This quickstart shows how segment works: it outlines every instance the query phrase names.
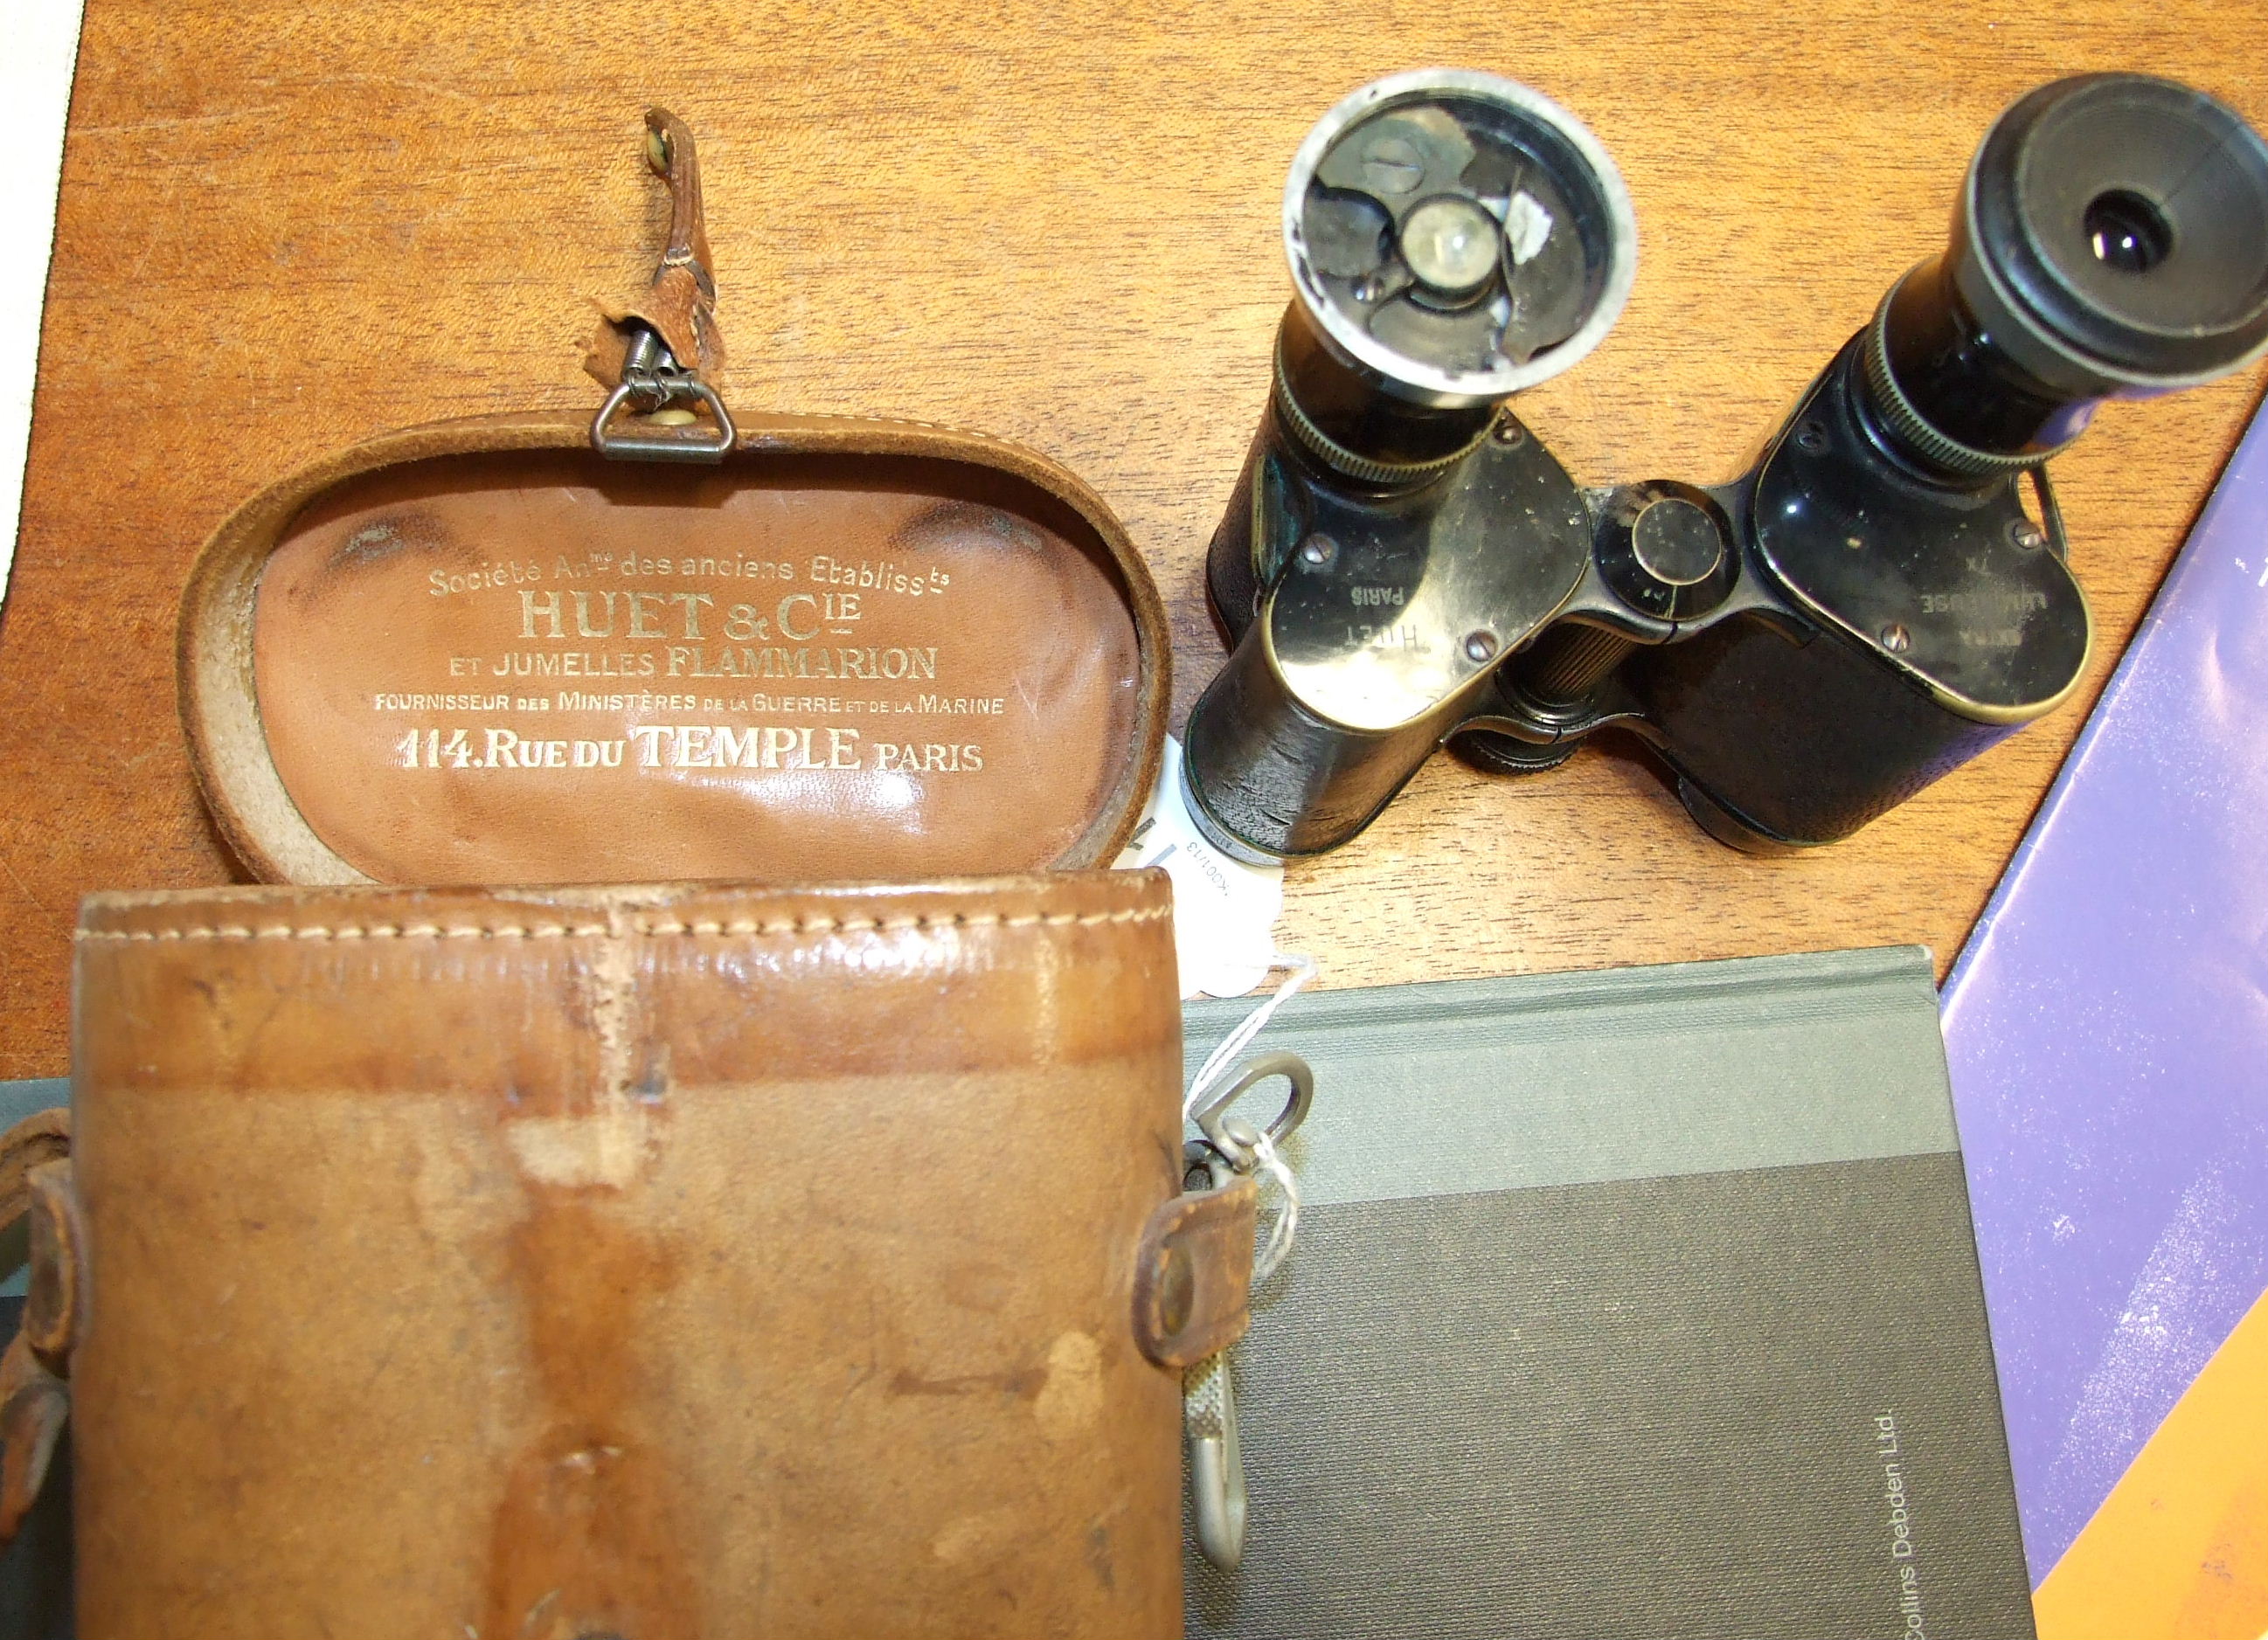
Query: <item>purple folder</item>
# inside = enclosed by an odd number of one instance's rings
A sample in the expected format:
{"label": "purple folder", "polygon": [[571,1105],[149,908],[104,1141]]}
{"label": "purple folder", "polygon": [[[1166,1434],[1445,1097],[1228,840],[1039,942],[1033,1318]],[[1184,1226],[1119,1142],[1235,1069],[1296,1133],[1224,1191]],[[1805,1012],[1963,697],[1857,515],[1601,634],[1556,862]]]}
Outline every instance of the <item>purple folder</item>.
{"label": "purple folder", "polygon": [[2268,1283],[2268,412],[2257,416],[1944,987],[1943,1019],[2030,1571],[2043,1579],[2205,1362]]}

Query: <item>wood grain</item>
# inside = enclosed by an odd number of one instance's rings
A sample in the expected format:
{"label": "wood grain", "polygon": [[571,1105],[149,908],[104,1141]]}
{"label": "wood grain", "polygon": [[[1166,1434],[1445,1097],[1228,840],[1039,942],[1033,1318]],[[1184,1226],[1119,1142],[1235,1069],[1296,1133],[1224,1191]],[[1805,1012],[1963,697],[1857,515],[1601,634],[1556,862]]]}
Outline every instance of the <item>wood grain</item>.
{"label": "wood grain", "polygon": [[[1595,129],[1629,180],[1643,231],[1638,290],[1618,329],[1591,359],[1521,406],[1579,478],[1728,477],[1896,274],[1940,244],[1955,189],[1984,126],[2022,89],[2070,71],[2126,66],[2188,78],[2268,121],[2268,71],[2250,8],[2205,0],[2080,0],[2060,9],[1849,1],[1337,8],[1283,4],[716,7],[698,12],[603,0],[482,6],[417,0],[205,4],[89,0],[67,149],[20,548],[0,651],[0,1075],[57,1074],[65,1063],[70,925],[81,893],[231,879],[189,783],[172,695],[174,603],[196,544],[241,498],[298,463],[376,431],[454,414],[591,403],[578,363],[595,298],[641,279],[662,207],[637,160],[642,107],[665,100],[699,133],[734,404],[932,418],[1018,438],[1072,466],[1110,501],[1151,561],[1174,619],[1182,709],[1219,660],[1199,561],[1264,395],[1268,340],[1287,290],[1275,227],[1283,170],[1307,126],[1345,89],[1395,69],[1442,63],[1510,73],[1560,99]],[[1999,748],[1844,845],[1792,861],[1748,859],[1702,838],[1646,764],[1602,748],[1530,782],[1488,779],[1440,758],[1356,846],[1290,873],[1284,935],[1344,984],[1909,941],[1955,953],[2082,719],[2076,707]],[[2100,628],[2090,701],[2223,462],[2260,387],[2258,375],[2112,413],[2056,470]]]}

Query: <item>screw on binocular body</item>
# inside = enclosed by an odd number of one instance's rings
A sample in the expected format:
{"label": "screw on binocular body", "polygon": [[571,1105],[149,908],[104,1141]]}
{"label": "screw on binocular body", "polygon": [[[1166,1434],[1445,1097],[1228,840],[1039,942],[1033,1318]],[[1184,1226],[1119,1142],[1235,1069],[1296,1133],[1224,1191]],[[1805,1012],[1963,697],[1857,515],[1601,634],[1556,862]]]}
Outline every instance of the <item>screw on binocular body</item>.
{"label": "screw on binocular body", "polygon": [[2047,538],[2043,532],[2029,519],[2018,519],[2012,522],[2008,527],[2008,534],[2012,544],[2022,550],[2029,551],[2037,549],[2046,545]]}

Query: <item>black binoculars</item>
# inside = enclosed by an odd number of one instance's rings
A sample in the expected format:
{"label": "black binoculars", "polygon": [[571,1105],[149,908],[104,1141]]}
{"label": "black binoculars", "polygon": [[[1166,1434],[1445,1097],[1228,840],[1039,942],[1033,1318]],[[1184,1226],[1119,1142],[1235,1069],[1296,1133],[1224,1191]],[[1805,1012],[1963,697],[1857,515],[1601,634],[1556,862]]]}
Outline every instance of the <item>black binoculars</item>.
{"label": "black binoculars", "polygon": [[1944,254],[1909,272],[1805,392],[1749,474],[1721,486],[1661,479],[1586,490],[1505,406],[1510,395],[1576,363],[1605,335],[1631,290],[1636,226],[1620,176],[1592,134],[1549,99],[1491,75],[1423,70],[1369,85],[1329,111],[1295,156],[1283,210],[1295,297],[1277,332],[1272,396],[1208,557],[1209,591],[1234,651],[1190,714],[1183,769],[1192,817],[1215,844],[1262,862],[1330,850],[1361,833],[1438,746],[1507,774],[1552,768],[1598,729],[1632,732],[1667,766],[1696,821],[1725,843],[1764,853],[1841,839],[2065,699],[2087,664],[2091,623],[2043,463],[2080,435],[2102,399],[2158,393],[2222,377],[2268,351],[2268,145],[2225,105],[2178,84],[2124,73],[2071,77],[2027,94],[1994,123],[1970,169]]}

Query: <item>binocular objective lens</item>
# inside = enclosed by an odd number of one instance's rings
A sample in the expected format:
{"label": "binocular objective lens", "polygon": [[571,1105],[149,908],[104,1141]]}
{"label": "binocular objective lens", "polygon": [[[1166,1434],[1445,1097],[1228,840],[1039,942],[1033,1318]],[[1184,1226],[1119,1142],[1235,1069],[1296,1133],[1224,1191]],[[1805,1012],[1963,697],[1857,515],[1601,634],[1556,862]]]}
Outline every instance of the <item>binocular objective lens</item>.
{"label": "binocular objective lens", "polygon": [[1594,346],[1621,309],[1635,270],[1635,224],[1618,174],[1592,135],[1554,103],[1513,82],[1475,73],[1428,70],[1378,82],[1344,100],[1314,129],[1295,160],[1285,194],[1285,240],[1300,303],[1327,346],[1386,393],[1445,408],[1490,402],[1568,367]]}
{"label": "binocular objective lens", "polygon": [[1459,197],[1440,197],[1423,202],[1410,213],[1400,237],[1402,253],[1417,279],[1429,292],[1457,298],[1476,294],[1490,283],[1498,268],[1498,222],[1476,202]]}

